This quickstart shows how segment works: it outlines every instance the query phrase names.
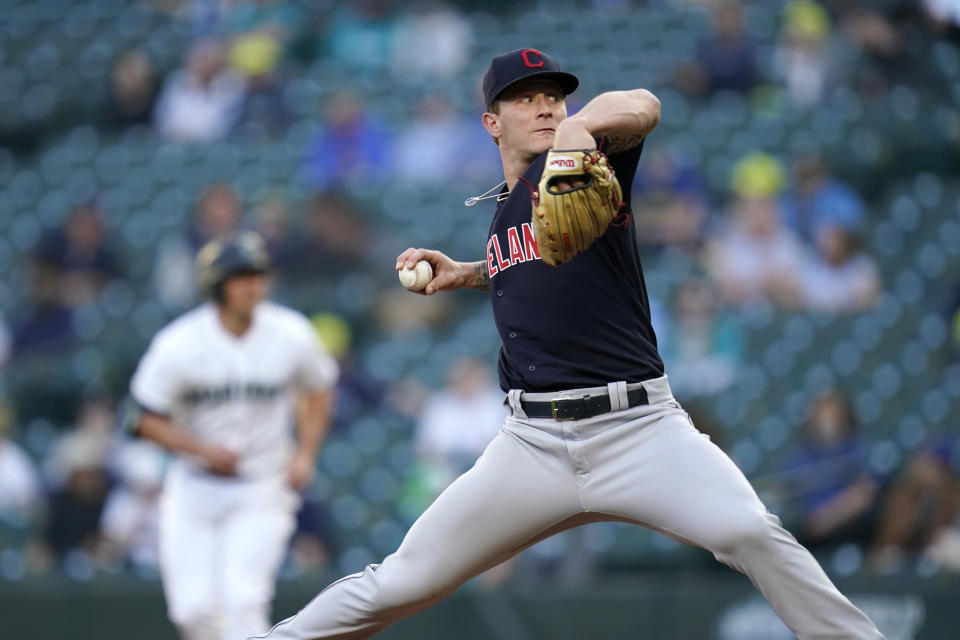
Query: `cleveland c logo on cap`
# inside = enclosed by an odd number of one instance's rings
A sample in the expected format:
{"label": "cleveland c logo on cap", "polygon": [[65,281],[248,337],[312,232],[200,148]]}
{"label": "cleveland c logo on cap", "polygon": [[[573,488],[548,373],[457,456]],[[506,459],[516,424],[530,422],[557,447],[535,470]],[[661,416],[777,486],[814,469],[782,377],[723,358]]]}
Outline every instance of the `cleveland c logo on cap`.
{"label": "cleveland c logo on cap", "polygon": [[[543,67],[544,63],[541,52],[534,49],[526,49],[521,52],[522,58],[525,65],[530,68],[536,68]],[[536,56],[536,62],[532,62],[528,56],[532,54]]]}

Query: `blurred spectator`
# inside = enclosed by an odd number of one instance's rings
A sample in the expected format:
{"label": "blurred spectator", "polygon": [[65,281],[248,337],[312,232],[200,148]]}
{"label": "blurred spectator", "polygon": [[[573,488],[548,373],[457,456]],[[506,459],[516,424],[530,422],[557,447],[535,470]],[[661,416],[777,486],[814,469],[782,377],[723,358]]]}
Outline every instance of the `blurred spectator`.
{"label": "blurred spectator", "polygon": [[199,248],[212,239],[228,239],[240,229],[242,205],[234,188],[227,183],[214,183],[207,187],[201,194],[194,208],[194,224],[182,235],[168,237],[162,241],[158,250],[153,276],[153,284],[159,300],[169,309],[182,309],[196,298],[196,283],[194,271],[194,259]]}
{"label": "blurred spectator", "polygon": [[727,89],[742,92],[750,90],[756,83],[755,45],[744,25],[742,5],[736,0],[726,0],[713,7],[713,32],[710,37],[701,43],[698,49],[696,63],[682,66],[678,69],[677,83],[688,93],[697,94]]}
{"label": "blurred spectator", "polygon": [[841,2],[835,2],[831,8],[848,41],[855,43],[868,52],[880,58],[889,60],[901,53],[901,42],[895,24],[878,10],[863,6],[855,0],[845,0]]}
{"label": "blurred spectator", "polygon": [[110,467],[117,482],[107,495],[100,520],[101,540],[97,555],[100,562],[112,565],[119,563],[150,572],[158,569],[158,519],[159,497],[163,479],[166,456],[163,450],[150,441],[127,439],[118,444],[110,456]]}
{"label": "blurred spectator", "polygon": [[396,23],[391,4],[386,0],[357,0],[349,3],[340,3],[329,21],[325,38],[328,52],[347,71],[374,72],[386,69],[392,53]]}
{"label": "blurred spectator", "polygon": [[632,209],[634,213],[638,239],[645,244],[659,247],[670,246],[693,250],[700,246],[707,214],[707,207],[700,177],[694,168],[663,146],[651,146],[644,152],[644,162],[640,163],[635,179],[632,195]]}
{"label": "blurred spectator", "polygon": [[14,332],[14,351],[19,353],[60,348],[70,344],[76,337],[72,311],[76,307],[93,301],[108,282],[121,274],[116,254],[107,241],[102,213],[94,204],[86,203],[77,206],[68,216],[62,227],[51,231],[41,238],[36,247],[33,258],[30,307]]}
{"label": "blurred spectator", "polygon": [[776,73],[782,83],[790,103],[806,107],[816,105],[824,93],[831,70],[830,39],[831,24],[829,15],[821,5],[811,0],[793,0],[785,6],[783,28],[774,59]]}
{"label": "blurred spectator", "polygon": [[61,438],[44,464],[46,475],[53,490],[46,539],[52,553],[61,558],[75,549],[93,555],[99,543],[99,526],[102,512],[110,486],[106,462],[111,445],[114,426],[114,407],[108,398],[94,397],[86,400],[79,412],[76,427]]}
{"label": "blurred spectator", "polygon": [[[495,147],[484,143],[482,129],[474,123],[464,121],[450,102],[441,96],[433,95],[425,97],[414,110],[412,119],[399,129],[396,139],[392,147],[391,176],[405,184],[420,185],[450,185],[455,177],[461,180],[470,178],[485,179],[490,176],[489,164],[497,153]],[[461,150],[468,146],[479,151],[464,157]]]}
{"label": "blurred spectator", "polygon": [[247,133],[262,131],[270,132],[278,130],[287,122],[288,114],[283,97],[283,89],[280,76],[282,63],[291,42],[298,33],[304,20],[299,8],[285,0],[246,0],[233,5],[225,21],[226,31],[230,39],[228,57],[229,67],[245,79],[246,93],[241,118],[241,125]]}
{"label": "blurred spectator", "polygon": [[382,403],[385,395],[384,385],[372,377],[359,365],[353,349],[353,340],[354,328],[340,315],[333,313],[320,313],[310,316],[311,322],[322,343],[337,362],[340,368],[340,376],[337,383],[336,396],[333,419],[333,429],[347,428],[357,419]]}
{"label": "blurred spectator", "polygon": [[46,541],[52,554],[58,558],[63,558],[73,551],[78,550],[92,556],[99,542],[99,523],[109,486],[108,478],[103,466],[81,449],[73,450],[67,466],[67,476],[64,483],[52,496],[50,517],[47,528]]}
{"label": "blurred spectator", "polygon": [[0,401],[0,523],[22,527],[43,511],[43,492],[39,473],[33,461],[23,449],[11,439],[14,419],[12,411],[5,401]]}
{"label": "blurred spectator", "polygon": [[930,20],[939,31],[946,31],[951,28],[955,29],[960,26],[960,4],[954,0],[922,0],[921,4]]}
{"label": "blurred spectator", "polygon": [[872,258],[862,252],[854,235],[844,227],[837,225],[822,226],[817,235],[817,252],[815,258],[803,269],[801,288],[802,303],[808,308],[831,312],[856,312],[872,307],[880,293],[880,279],[878,267]]}
{"label": "blurred spectator", "polygon": [[320,274],[327,278],[343,275],[357,268],[367,256],[372,244],[372,232],[349,201],[333,192],[316,195],[308,204],[305,215],[305,227],[297,245],[289,253],[285,269],[291,279],[315,278]]}
{"label": "blurred spectator", "polygon": [[733,303],[745,303],[768,299],[786,305],[795,305],[800,282],[800,278],[805,262],[803,248],[798,238],[781,224],[781,215],[776,196],[783,184],[783,170],[778,161],[764,154],[754,153],[739,161],[734,169],[733,186],[736,198],[733,204],[733,215],[727,226],[706,248],[706,265],[711,276],[720,286],[727,300]]}
{"label": "blurred spectator", "polygon": [[499,430],[508,414],[503,402],[504,393],[500,390],[490,369],[483,363],[473,358],[461,358],[449,368],[446,386],[430,395],[425,402],[417,425],[414,445],[417,462],[407,498],[411,514],[419,513],[451,482],[470,468]]}
{"label": "blurred spectator", "polygon": [[735,202],[734,217],[728,228],[707,246],[707,266],[711,276],[720,286],[727,300],[735,304],[755,302],[765,298],[786,306],[795,305],[805,263],[802,245],[792,233],[780,225],[780,215],[776,200],[772,198],[741,198]]}
{"label": "blurred spectator", "polygon": [[675,299],[670,331],[661,343],[661,350],[672,388],[678,397],[684,397],[717,393],[730,385],[735,379],[742,357],[742,340],[738,325],[730,318],[717,312],[714,289],[705,281],[700,279],[690,279],[680,285]]}
{"label": "blurred spectator", "polygon": [[115,410],[113,402],[110,397],[94,393],[84,397],[77,410],[74,423],[56,442],[43,462],[43,467],[46,483],[50,486],[56,487],[64,483],[71,469],[71,465],[77,460],[91,460],[97,467],[105,467],[107,459],[112,447],[112,440],[115,424]]}
{"label": "blurred spectator", "polygon": [[377,183],[383,178],[389,162],[388,130],[369,112],[359,96],[348,90],[341,90],[329,99],[324,108],[323,124],[320,131],[307,144],[301,170],[301,178],[307,187],[315,192],[352,186],[366,186]]}
{"label": "blurred spectator", "polygon": [[54,230],[41,239],[35,255],[36,269],[44,273],[41,277],[55,280],[59,299],[66,307],[74,307],[94,300],[105,284],[120,275],[119,262],[115,251],[108,243],[105,230],[105,223],[102,211],[94,203],[84,203],[74,208],[61,228]]}
{"label": "blurred spectator", "polygon": [[226,67],[226,53],[222,43],[215,40],[204,40],[193,44],[186,54],[185,66],[170,76],[165,84],[156,108],[156,127],[165,138],[182,142],[215,140],[224,136],[232,129],[237,120],[244,95],[244,84],[242,79]]}
{"label": "blurred spectator", "polygon": [[391,59],[394,75],[400,81],[434,80],[452,77],[462,71],[468,61],[472,46],[472,30],[470,22],[465,19],[458,9],[443,2],[428,1],[417,3],[403,14],[398,21],[392,43]]}
{"label": "blurred spectator", "polygon": [[252,214],[253,230],[260,234],[266,244],[273,267],[271,274],[272,279],[282,280],[285,272],[298,246],[298,236],[291,227],[291,220],[290,203],[285,193],[279,190],[272,190],[264,194],[254,207]]}
{"label": "blurred spectator", "polygon": [[858,433],[847,399],[838,390],[828,390],[817,396],[811,405],[806,424],[805,441],[786,454],[781,470],[783,498],[794,505],[793,510],[798,523],[794,530],[802,544],[813,549],[831,546],[850,541],[867,543],[872,532],[880,482],[870,471],[868,464],[868,445]]}
{"label": "blurred spectator", "polygon": [[960,476],[956,467],[960,459],[960,445],[954,436],[928,441],[909,457],[903,469],[890,486],[883,500],[883,507],[872,550],[872,559],[875,566],[881,569],[895,569],[906,559],[915,556],[939,540],[940,536],[950,531],[960,512]]}
{"label": "blurred spectator", "polygon": [[13,349],[15,357],[30,352],[46,352],[67,347],[77,338],[71,309],[63,305],[59,298],[58,292],[50,287],[59,283],[35,275],[31,293],[32,297],[29,303],[29,309],[25,311],[23,320],[15,327],[13,335]]}
{"label": "blurred spectator", "polygon": [[786,225],[812,246],[817,242],[818,234],[827,225],[839,225],[851,231],[859,230],[865,221],[864,205],[859,195],[847,185],[833,177],[821,158],[815,156],[808,156],[797,161],[794,166],[794,183],[792,189],[788,190],[781,199],[781,205]]}
{"label": "blurred spectator", "polygon": [[108,126],[121,129],[139,125],[150,125],[158,90],[156,69],[151,58],[142,49],[130,49],[121,54],[115,61],[111,72],[110,89],[104,111],[104,121]]}

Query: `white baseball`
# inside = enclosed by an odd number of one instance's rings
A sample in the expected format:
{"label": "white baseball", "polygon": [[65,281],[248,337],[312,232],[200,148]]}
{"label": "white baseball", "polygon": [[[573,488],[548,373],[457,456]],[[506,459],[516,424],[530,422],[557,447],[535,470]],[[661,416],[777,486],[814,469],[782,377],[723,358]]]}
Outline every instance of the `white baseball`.
{"label": "white baseball", "polygon": [[406,288],[412,291],[419,291],[425,288],[426,286],[433,277],[433,272],[431,264],[424,260],[419,260],[411,270],[404,266],[398,273],[400,282]]}

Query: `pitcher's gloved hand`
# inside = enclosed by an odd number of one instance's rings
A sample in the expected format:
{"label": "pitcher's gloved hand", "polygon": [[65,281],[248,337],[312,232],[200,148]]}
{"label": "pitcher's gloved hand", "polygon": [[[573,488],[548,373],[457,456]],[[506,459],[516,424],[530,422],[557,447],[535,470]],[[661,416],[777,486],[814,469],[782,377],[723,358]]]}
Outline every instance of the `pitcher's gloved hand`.
{"label": "pitcher's gloved hand", "polygon": [[536,192],[532,193],[533,201],[532,224],[542,261],[551,266],[563,264],[586,249],[603,234],[623,206],[621,188],[606,157],[598,150],[573,150],[565,151],[552,149],[548,153],[541,179]]}

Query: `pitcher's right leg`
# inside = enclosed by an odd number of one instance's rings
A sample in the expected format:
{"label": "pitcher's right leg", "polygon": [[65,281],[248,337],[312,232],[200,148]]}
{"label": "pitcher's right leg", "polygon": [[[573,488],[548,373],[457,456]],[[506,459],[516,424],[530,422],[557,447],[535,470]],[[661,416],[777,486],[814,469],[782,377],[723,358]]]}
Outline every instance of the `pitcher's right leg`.
{"label": "pitcher's right leg", "polygon": [[271,640],[367,639],[390,624],[423,609],[449,595],[465,581],[513,555],[548,530],[578,514],[581,510],[576,483],[567,458],[564,440],[509,420],[472,469],[449,486],[413,525],[397,551],[382,562],[332,584],[294,616],[276,625],[264,638]]}

